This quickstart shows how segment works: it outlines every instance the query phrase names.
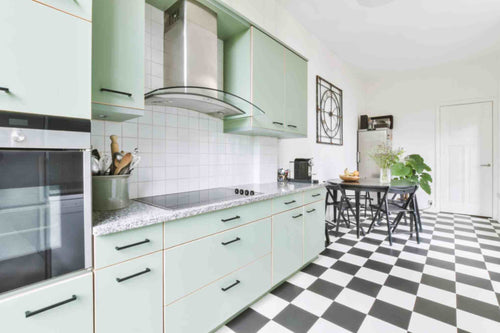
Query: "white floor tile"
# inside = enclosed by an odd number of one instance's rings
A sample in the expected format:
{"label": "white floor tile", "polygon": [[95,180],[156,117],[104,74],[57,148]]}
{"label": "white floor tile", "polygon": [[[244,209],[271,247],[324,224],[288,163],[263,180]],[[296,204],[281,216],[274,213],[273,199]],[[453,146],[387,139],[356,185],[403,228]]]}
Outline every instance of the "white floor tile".
{"label": "white floor tile", "polygon": [[325,297],[315,293],[308,290],[305,290],[295,298],[291,303],[301,308],[308,312],[309,312],[319,317],[323,315],[323,314],[333,302],[333,301]]}
{"label": "white floor tile", "polygon": [[442,260],[450,262],[455,262],[455,256],[450,254],[447,254],[442,252],[436,251],[428,251],[428,252],[427,256],[431,258]]}
{"label": "white floor tile", "polygon": [[351,308],[356,310],[362,313],[368,313],[370,310],[375,300],[375,298],[369,296],[353,290],[348,288],[344,288],[340,294],[339,294],[335,300],[335,302],[340,303]]}
{"label": "white floor tile", "polygon": [[233,333],[235,332],[226,326],[224,326],[222,327],[215,332],[216,333]]}
{"label": "white floor tile", "polygon": [[337,260],[333,258],[327,256],[319,255],[317,259],[314,262],[314,263],[324,267],[330,268]]}
{"label": "white floor tile", "polygon": [[364,242],[358,242],[354,247],[356,248],[363,249],[368,251],[373,252],[378,248],[378,246]]}
{"label": "white floor tile", "polygon": [[351,332],[326,320],[321,318],[320,317],[310,329],[308,332],[309,333],[351,333]]}
{"label": "white floor tile", "polygon": [[386,302],[400,307],[406,309],[413,309],[415,304],[416,296],[387,286],[383,286],[376,298]]}
{"label": "white floor tile", "polygon": [[351,247],[346,245],[337,243],[332,243],[328,248],[341,252],[345,253],[349,251],[351,248]]}
{"label": "white floor tile", "polygon": [[431,275],[442,278],[447,279],[451,281],[455,281],[456,276],[455,272],[450,270],[431,265],[426,265],[423,272],[426,274]]}
{"label": "white floor tile", "polygon": [[251,308],[256,311],[268,318],[272,319],[286,307],[289,303],[281,298],[276,296],[272,294],[268,294],[261,299],[257,302],[252,305],[251,304]]}
{"label": "white floor tile", "polygon": [[[386,322],[379,319],[371,316],[367,316],[363,322],[357,333],[404,333],[407,331],[398,327]],[[324,333],[329,332],[337,332],[335,331],[324,331]]]}
{"label": "white floor tile", "polygon": [[395,263],[398,259],[397,257],[387,255],[379,253],[373,253],[370,257],[371,260],[374,260],[391,265],[394,265]]}
{"label": "white floor tile", "polygon": [[464,296],[494,305],[494,306],[498,306],[498,301],[496,297],[495,292],[469,285],[456,282],[456,290],[457,294]]}
{"label": "white floor tile", "polygon": [[380,285],[383,285],[387,279],[388,275],[388,274],[384,273],[364,267],[361,267],[359,271],[357,272],[355,276],[376,283]]}
{"label": "white floor tile", "polygon": [[355,265],[360,266],[360,267],[364,265],[368,259],[369,258],[362,257],[348,253],[347,253],[343,255],[339,260]]}
{"label": "white floor tile", "polygon": [[413,333],[428,333],[432,332],[447,333],[455,333],[458,331],[455,327],[429,317],[422,315],[418,313],[414,312],[411,318],[409,328],[408,330]]}
{"label": "white floor tile", "polygon": [[456,250],[455,251],[455,255],[461,257],[469,259],[471,259],[479,261],[484,261],[484,258],[482,254],[474,253],[468,251]]}
{"label": "white floor tile", "polygon": [[455,267],[456,272],[470,275],[489,280],[490,278],[488,271],[478,268],[466,265],[458,264],[456,264]]}
{"label": "white floor tile", "polygon": [[293,332],[279,324],[273,321],[270,321],[257,332],[260,333],[293,333]]}
{"label": "white floor tile", "polygon": [[453,308],[456,308],[456,294],[451,292],[423,284],[420,284],[417,294],[418,296],[435,302],[440,303]]}
{"label": "white floor tile", "polygon": [[322,279],[340,286],[344,287],[352,280],[353,276],[339,271],[333,270],[327,270],[319,277]]}
{"label": "white floor tile", "polygon": [[415,254],[406,252],[402,252],[399,256],[399,258],[403,259],[408,260],[422,264],[425,264],[426,261],[426,257],[422,255]]}
{"label": "white floor tile", "polygon": [[500,273],[500,265],[487,262],[486,263],[487,269],[492,272]]}
{"label": "white floor tile", "polygon": [[398,266],[393,266],[392,271],[391,269],[390,275],[392,275],[411,281],[418,283],[420,283],[422,275],[423,274],[417,271],[408,269]]}
{"label": "white floor tile", "polygon": [[462,310],[457,310],[457,327],[464,330],[468,331],[472,333],[496,333],[500,332],[500,323],[491,320]]}
{"label": "white floor tile", "polygon": [[316,279],[316,277],[306,273],[299,271],[298,272],[288,279],[287,281],[293,284],[302,288],[307,289]]}

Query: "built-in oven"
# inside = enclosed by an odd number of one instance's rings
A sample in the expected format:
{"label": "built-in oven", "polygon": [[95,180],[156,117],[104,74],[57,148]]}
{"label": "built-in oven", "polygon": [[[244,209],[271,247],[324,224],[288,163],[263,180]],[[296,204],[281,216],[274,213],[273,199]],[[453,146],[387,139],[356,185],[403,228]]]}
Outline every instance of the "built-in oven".
{"label": "built-in oven", "polygon": [[6,112],[0,112],[0,293],[2,293],[69,273],[88,269],[92,267],[91,244],[91,217],[90,120]]}

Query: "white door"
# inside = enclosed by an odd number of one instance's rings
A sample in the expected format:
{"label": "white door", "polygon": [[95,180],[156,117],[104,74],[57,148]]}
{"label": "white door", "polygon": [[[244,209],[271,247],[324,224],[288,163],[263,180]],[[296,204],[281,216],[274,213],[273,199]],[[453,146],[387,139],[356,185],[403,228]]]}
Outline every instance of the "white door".
{"label": "white door", "polygon": [[493,201],[493,146],[492,136],[493,116],[493,102],[481,102],[468,104],[444,106],[440,108],[440,162],[439,183],[441,211],[491,217]]}

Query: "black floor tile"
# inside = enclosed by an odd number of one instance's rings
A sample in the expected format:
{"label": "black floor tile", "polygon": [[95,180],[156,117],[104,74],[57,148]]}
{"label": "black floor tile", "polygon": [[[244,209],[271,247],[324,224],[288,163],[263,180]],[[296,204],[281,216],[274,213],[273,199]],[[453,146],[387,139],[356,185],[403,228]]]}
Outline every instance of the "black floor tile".
{"label": "black floor tile", "polygon": [[483,255],[484,258],[486,262],[494,264],[500,265],[500,257],[493,257],[485,255]]}
{"label": "black floor tile", "polygon": [[314,276],[318,277],[322,274],[327,270],[327,268],[313,263],[310,263],[309,265],[302,269],[302,272],[307,273]]}
{"label": "black floor tile", "polygon": [[455,244],[455,250],[466,251],[466,252],[470,252],[478,254],[482,254],[481,249],[479,248],[467,246],[459,244]]}
{"label": "black floor tile", "polygon": [[499,307],[460,295],[457,295],[457,308],[483,317],[488,318],[497,322],[500,322],[500,311]]}
{"label": "black floor tile", "polygon": [[424,284],[451,292],[455,293],[456,291],[456,283],[447,279],[442,278],[431,275],[423,274],[421,279],[421,283]]}
{"label": "black floor tile", "polygon": [[332,264],[331,268],[337,270],[351,275],[355,275],[360,268],[360,266],[354,265],[347,262],[342,261],[338,261],[333,265]]}
{"label": "black floor tile", "polygon": [[333,300],[338,296],[343,289],[343,287],[327,281],[321,279],[317,279],[314,283],[310,285],[307,289],[311,291]]}
{"label": "black floor tile", "polygon": [[400,255],[401,251],[396,250],[391,248],[383,247],[378,247],[375,252],[383,254],[392,256],[397,257]]}
{"label": "black floor tile", "polygon": [[[353,240],[342,238],[335,242],[337,243],[346,245],[351,246],[355,245],[358,242]],[[354,229],[353,231],[355,231]]]}
{"label": "black floor tile", "polygon": [[362,257],[368,258],[373,254],[371,253],[373,252],[362,249],[354,247],[352,249],[348,251],[348,253]]}
{"label": "black floor tile", "polygon": [[271,292],[273,294],[285,300],[290,302],[298,296],[304,289],[297,286],[288,282],[285,282],[279,286]]}
{"label": "black floor tile", "polygon": [[455,269],[455,264],[452,262],[450,262],[434,258],[428,257],[426,261],[426,265],[430,265],[454,271]]}
{"label": "black floor tile", "polygon": [[363,279],[356,277],[354,277],[349,283],[347,286],[349,288],[357,291],[366,295],[368,295],[372,297],[376,297],[380,290],[382,286],[373,282]]}
{"label": "black floor tile", "polygon": [[456,256],[456,263],[459,264],[470,266],[482,269],[486,269],[486,266],[484,262],[471,259],[462,257],[460,256]]}
{"label": "black floor tile", "polygon": [[292,304],[290,304],[281,312],[276,316],[273,320],[295,333],[306,333],[318,319],[318,317]]}
{"label": "black floor tile", "polygon": [[397,266],[398,266],[412,270],[419,271],[417,272],[422,272],[424,268],[424,265],[408,260],[402,259],[398,259],[395,264]]}
{"label": "black floor tile", "polygon": [[399,307],[380,300],[376,300],[373,305],[369,313],[372,316],[406,330],[408,329],[409,324],[411,316],[411,311]]}
{"label": "black floor tile", "polygon": [[339,303],[334,302],[326,311],[322,316],[322,318],[331,322],[339,326],[352,332],[357,332],[362,323],[366,316],[367,315],[343,305]]}
{"label": "black floor tile", "polygon": [[343,255],[346,253],[338,251],[331,249],[327,248],[320,254],[326,256],[327,256],[331,258],[338,259]]}
{"label": "black floor tile", "polygon": [[443,253],[451,255],[454,255],[456,250],[448,248],[435,245],[430,245],[429,250]]}
{"label": "black floor tile", "polygon": [[379,272],[388,273],[392,270],[392,265],[391,265],[374,260],[369,259],[363,266],[364,267],[379,271]]}
{"label": "black floor tile", "polygon": [[228,323],[226,325],[230,328],[237,333],[255,333],[259,331],[266,323],[270,321],[269,319],[250,308],[249,308]]}
{"label": "black floor tile", "polygon": [[403,248],[403,252],[407,252],[423,256],[427,256],[427,252],[429,252],[425,249],[420,248],[412,246],[413,245],[407,245]]}
{"label": "black floor tile", "polygon": [[446,323],[450,325],[456,326],[457,319],[456,316],[456,309],[452,308],[439,303],[434,302],[425,298],[417,297],[415,304],[414,311],[416,312],[435,319]]}
{"label": "black floor tile", "polygon": [[385,282],[384,285],[390,287],[409,293],[413,295],[416,295],[418,290],[419,284],[415,282],[404,279],[399,277],[393,276],[389,276]]}
{"label": "black floor tile", "polygon": [[464,274],[457,272],[456,273],[456,281],[461,283],[470,285],[484,289],[491,290],[489,291],[493,290],[492,284],[490,280],[488,280],[473,276],[468,274]]}

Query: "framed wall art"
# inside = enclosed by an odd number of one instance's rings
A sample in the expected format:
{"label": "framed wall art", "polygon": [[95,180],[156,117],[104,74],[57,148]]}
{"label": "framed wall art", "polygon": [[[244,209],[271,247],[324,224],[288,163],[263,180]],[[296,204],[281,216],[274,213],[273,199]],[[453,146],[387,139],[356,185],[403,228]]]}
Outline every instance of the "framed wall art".
{"label": "framed wall art", "polygon": [[343,145],[343,94],[342,90],[319,76],[316,76],[316,104],[317,109],[316,116],[316,129],[317,143],[335,145]]}

